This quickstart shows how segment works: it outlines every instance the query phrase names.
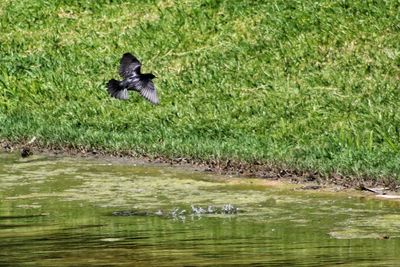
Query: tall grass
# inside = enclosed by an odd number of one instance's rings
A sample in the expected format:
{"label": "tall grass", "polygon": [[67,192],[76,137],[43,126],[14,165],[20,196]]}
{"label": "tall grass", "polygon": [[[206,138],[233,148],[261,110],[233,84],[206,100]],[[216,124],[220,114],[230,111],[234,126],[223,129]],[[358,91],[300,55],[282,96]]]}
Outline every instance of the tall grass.
{"label": "tall grass", "polygon": [[[382,175],[396,177],[400,174],[400,115],[399,111],[400,89],[400,1],[336,1],[278,0],[264,1],[242,0],[129,1],[27,0],[16,1],[4,0],[0,5],[0,139],[17,141],[36,136],[43,145],[71,145],[175,157],[190,157],[200,159],[235,159],[250,162],[257,161],[295,168],[373,177]],[[143,70],[155,73],[159,78],[155,80],[162,104],[154,107],[135,94],[126,102],[109,98],[105,90],[105,81],[116,76],[120,55],[129,51],[138,56],[143,64]]]}

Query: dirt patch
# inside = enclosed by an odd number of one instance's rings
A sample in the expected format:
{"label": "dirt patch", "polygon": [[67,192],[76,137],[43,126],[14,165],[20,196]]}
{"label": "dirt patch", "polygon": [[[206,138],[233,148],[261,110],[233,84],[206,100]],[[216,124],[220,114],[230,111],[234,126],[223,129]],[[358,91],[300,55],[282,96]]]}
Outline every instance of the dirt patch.
{"label": "dirt patch", "polygon": [[151,163],[160,165],[177,166],[188,169],[225,175],[231,175],[239,177],[246,177],[259,178],[268,180],[268,184],[277,182],[278,183],[284,182],[298,185],[299,190],[335,191],[356,190],[363,191],[375,195],[389,195],[400,191],[400,181],[390,178],[381,178],[346,176],[338,173],[322,174],[314,171],[285,168],[281,168],[257,161],[250,163],[237,160],[202,160],[190,158],[171,158],[167,157],[142,155],[127,151],[108,151],[99,149],[90,149],[81,147],[42,145],[31,140],[21,144],[2,140],[0,141],[1,149],[5,152],[20,152],[22,157],[26,156],[28,151],[29,155],[38,153],[42,154],[64,156],[71,156],[111,160],[130,164]]}

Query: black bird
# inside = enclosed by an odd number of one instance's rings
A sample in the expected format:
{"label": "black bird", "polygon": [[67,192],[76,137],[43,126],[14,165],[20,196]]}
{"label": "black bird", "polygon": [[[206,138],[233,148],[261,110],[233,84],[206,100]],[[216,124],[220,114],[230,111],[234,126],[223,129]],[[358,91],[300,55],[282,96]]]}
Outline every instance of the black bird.
{"label": "black bird", "polygon": [[119,73],[123,79],[122,81],[111,79],[107,84],[108,91],[112,97],[123,100],[128,100],[128,90],[133,90],[139,92],[142,96],[153,104],[159,104],[159,101],[154,84],[152,81],[156,76],[151,73],[141,73],[141,63],[136,57],[129,53],[125,53],[122,57],[120,61],[120,66]]}

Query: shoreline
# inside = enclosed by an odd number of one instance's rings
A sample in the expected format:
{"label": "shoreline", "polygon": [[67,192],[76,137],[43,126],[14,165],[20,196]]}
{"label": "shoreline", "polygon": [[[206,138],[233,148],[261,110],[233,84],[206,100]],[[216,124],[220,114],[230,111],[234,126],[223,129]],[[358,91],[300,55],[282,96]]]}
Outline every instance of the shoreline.
{"label": "shoreline", "polygon": [[53,156],[65,156],[91,158],[125,162],[129,164],[141,163],[165,165],[193,170],[208,173],[214,173],[220,175],[234,176],[240,178],[256,178],[270,181],[271,183],[280,182],[300,185],[299,189],[310,190],[322,190],[327,188],[331,191],[337,191],[354,190],[370,192],[376,195],[380,193],[383,195],[391,193],[400,192],[400,182],[395,179],[383,178],[373,179],[366,177],[345,176],[337,173],[332,173],[325,175],[316,172],[299,170],[287,168],[281,168],[258,162],[249,163],[236,160],[205,160],[189,158],[172,158],[161,156],[156,156],[140,155],[130,151],[109,151],[100,149],[66,146],[59,145],[55,146],[38,144],[34,140],[31,142],[13,142],[5,140],[0,140],[1,152],[8,153],[20,152],[26,148],[33,154],[43,154]]}

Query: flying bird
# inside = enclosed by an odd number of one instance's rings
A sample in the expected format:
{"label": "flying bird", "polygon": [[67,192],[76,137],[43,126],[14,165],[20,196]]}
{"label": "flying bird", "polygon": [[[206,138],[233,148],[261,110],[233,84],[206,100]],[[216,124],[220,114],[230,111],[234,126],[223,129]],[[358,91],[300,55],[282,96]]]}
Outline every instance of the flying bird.
{"label": "flying bird", "polygon": [[125,53],[120,60],[120,64],[119,73],[124,80],[120,81],[113,79],[109,80],[107,84],[107,90],[112,97],[123,100],[128,100],[128,90],[132,90],[136,91],[153,104],[159,104],[159,99],[152,79],[157,77],[151,73],[141,73],[141,63],[136,57],[129,53]]}

